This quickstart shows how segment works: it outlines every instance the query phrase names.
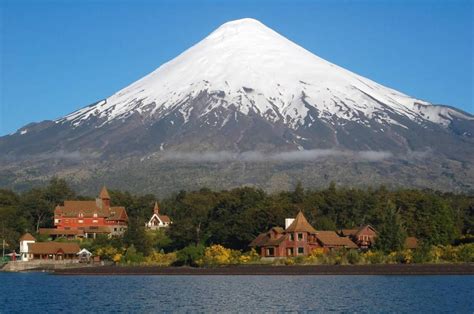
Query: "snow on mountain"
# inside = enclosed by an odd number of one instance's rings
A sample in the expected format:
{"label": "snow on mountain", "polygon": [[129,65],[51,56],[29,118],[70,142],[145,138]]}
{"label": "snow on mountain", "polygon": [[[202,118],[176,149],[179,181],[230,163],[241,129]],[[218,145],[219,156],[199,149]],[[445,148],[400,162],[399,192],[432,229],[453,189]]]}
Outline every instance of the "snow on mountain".
{"label": "snow on mountain", "polygon": [[[451,108],[432,105],[376,83],[322,59],[287,39],[256,20],[248,18],[225,23],[200,42],[146,76],[100,102],[72,113],[56,122],[67,123],[77,126],[91,118],[98,118],[101,122],[99,127],[118,119],[122,120],[137,113],[145,120],[157,121],[172,113],[178,112],[187,124],[194,109],[192,101],[203,92],[213,96],[206,107],[197,113],[200,118],[220,107],[246,114],[255,113],[272,122],[280,121],[294,130],[306,124],[310,126],[316,118],[330,122],[353,121],[366,126],[371,119],[383,124],[398,125],[407,128],[394,116],[402,116],[419,123],[429,121],[445,126],[455,117],[473,119]],[[227,123],[231,116],[221,117],[221,124]]]}

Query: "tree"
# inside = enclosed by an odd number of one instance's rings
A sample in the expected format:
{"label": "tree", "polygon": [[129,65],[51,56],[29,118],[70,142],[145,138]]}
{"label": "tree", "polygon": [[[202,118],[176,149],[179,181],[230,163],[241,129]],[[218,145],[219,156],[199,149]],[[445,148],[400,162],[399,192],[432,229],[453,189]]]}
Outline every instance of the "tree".
{"label": "tree", "polygon": [[27,192],[22,195],[21,204],[20,206],[23,211],[27,213],[31,218],[33,220],[35,231],[38,232],[39,228],[47,223],[48,225],[52,225],[51,224],[53,213],[53,209],[51,204],[45,199],[44,194],[44,190],[35,188]]}
{"label": "tree", "polygon": [[60,179],[55,177],[53,177],[50,181],[48,185],[44,189],[42,198],[53,208],[58,205],[69,199],[74,199],[76,196],[75,192],[70,187],[64,179]]}
{"label": "tree", "polygon": [[145,229],[144,221],[137,217],[129,218],[129,224],[123,238],[123,243],[129,247],[133,246],[136,251],[144,255],[148,255],[152,249],[152,241],[151,236],[148,235]]}
{"label": "tree", "polygon": [[298,204],[303,202],[304,201],[305,193],[302,183],[299,181],[298,181],[293,192],[292,196],[292,200],[293,202]]}
{"label": "tree", "polygon": [[378,229],[378,234],[375,245],[376,249],[382,250],[387,253],[393,251],[398,251],[404,249],[404,244],[406,237],[406,232],[403,225],[399,212],[395,209],[395,205],[389,201],[387,204],[383,218],[382,224]]}

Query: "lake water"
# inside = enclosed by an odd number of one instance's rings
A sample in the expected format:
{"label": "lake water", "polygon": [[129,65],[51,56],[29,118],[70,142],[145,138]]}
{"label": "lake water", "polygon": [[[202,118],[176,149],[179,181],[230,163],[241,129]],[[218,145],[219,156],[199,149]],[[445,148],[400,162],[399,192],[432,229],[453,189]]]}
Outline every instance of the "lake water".
{"label": "lake water", "polygon": [[474,313],[474,276],[59,276],[42,273],[0,273],[0,313],[29,312],[69,313],[86,312],[103,312],[148,313],[160,311],[169,312],[327,312],[421,312],[425,313],[440,312]]}

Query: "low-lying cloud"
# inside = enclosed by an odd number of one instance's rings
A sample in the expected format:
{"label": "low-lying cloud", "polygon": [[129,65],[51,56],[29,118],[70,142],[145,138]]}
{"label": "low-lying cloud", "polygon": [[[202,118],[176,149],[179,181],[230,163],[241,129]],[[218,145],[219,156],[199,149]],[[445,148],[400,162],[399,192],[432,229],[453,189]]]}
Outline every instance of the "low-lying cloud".
{"label": "low-lying cloud", "polygon": [[393,157],[393,153],[386,151],[355,151],[331,149],[316,149],[312,150],[294,151],[274,153],[267,153],[256,151],[250,151],[238,153],[228,151],[188,152],[174,152],[172,151],[166,152],[161,156],[163,160],[170,160],[192,162],[216,162],[214,163],[235,161],[248,162],[266,162],[270,161],[281,162],[299,162],[323,160],[322,159],[344,157],[359,161],[378,162]]}

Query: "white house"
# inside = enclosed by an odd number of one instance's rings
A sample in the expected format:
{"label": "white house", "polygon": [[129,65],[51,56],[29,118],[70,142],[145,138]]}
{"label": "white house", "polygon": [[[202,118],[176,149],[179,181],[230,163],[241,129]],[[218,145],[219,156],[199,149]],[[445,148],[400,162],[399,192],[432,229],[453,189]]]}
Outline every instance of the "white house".
{"label": "white house", "polygon": [[92,256],[92,253],[86,249],[84,248],[76,254],[81,262],[89,262]]}
{"label": "white house", "polygon": [[146,228],[153,230],[157,230],[157,229],[169,227],[170,224],[172,223],[170,219],[167,215],[161,215],[159,212],[159,206],[157,202],[155,202],[155,205],[153,210],[153,214],[148,222],[145,224]]}
{"label": "white house", "polygon": [[20,252],[21,260],[24,261],[28,261],[28,254],[29,250],[28,245],[36,242],[36,239],[29,233],[25,233],[20,239]]}

